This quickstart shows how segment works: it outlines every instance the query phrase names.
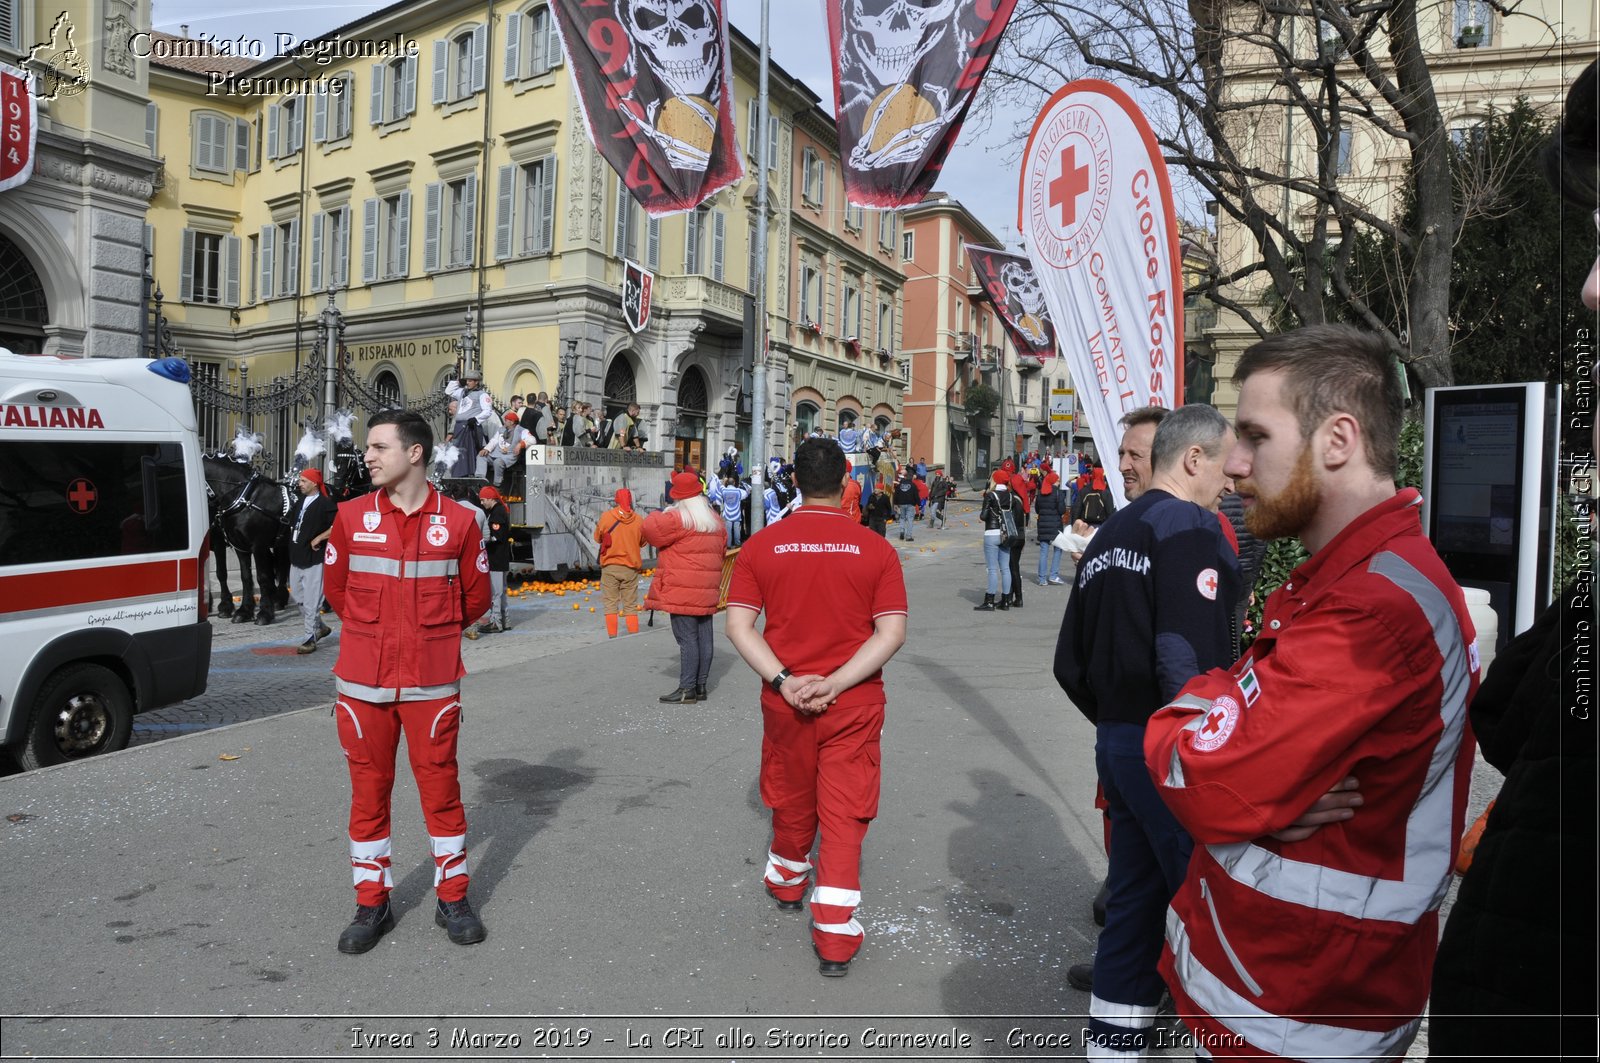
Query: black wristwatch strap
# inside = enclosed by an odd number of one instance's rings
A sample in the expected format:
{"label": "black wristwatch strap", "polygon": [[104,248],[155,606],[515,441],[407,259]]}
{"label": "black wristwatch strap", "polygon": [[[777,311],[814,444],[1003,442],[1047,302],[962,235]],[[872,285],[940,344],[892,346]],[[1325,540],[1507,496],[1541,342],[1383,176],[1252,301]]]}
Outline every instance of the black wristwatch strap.
{"label": "black wristwatch strap", "polygon": [[787,668],[783,668],[769,680],[769,684],[775,692],[781,693],[782,686],[787,679],[791,677],[791,673]]}

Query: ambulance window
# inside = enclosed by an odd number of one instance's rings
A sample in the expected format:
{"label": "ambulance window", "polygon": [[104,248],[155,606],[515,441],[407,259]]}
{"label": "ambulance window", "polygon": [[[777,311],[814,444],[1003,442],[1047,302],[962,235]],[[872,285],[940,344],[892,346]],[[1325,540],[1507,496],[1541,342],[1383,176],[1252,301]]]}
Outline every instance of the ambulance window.
{"label": "ambulance window", "polygon": [[181,446],[175,443],[120,443],[106,442],[58,443],[0,442],[0,567],[188,550],[189,544],[188,492]]}

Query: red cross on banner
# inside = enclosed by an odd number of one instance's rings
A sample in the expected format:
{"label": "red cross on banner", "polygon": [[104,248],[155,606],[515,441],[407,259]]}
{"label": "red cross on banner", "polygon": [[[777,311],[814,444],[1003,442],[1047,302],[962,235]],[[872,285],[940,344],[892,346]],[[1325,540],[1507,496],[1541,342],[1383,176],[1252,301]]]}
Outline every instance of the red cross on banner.
{"label": "red cross on banner", "polygon": [[0,192],[24,184],[33,173],[37,130],[37,111],[35,97],[30,90],[31,76],[27,71],[0,62]]}
{"label": "red cross on banner", "polygon": [[1090,189],[1090,171],[1087,165],[1076,165],[1076,146],[1069,146],[1061,152],[1062,173],[1048,184],[1051,206],[1060,206],[1062,214],[1062,226],[1070,226],[1076,221],[1076,204],[1079,196]]}
{"label": "red cross on banner", "polygon": [[73,481],[70,485],[66,496],[70,507],[76,513],[81,515],[91,512],[97,504],[98,493],[94,484],[86,479],[80,478]]}

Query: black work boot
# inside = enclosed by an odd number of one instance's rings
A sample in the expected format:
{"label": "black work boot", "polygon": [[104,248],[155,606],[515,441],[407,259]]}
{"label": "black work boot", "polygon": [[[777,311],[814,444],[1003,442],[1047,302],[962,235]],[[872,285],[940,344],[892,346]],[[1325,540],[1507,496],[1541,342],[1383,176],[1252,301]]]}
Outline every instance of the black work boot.
{"label": "black work boot", "polygon": [[699,700],[695,687],[679,687],[669,694],[662,696],[658,699],[661,703],[684,704],[695,704]]}
{"label": "black work boot", "polygon": [[1023,608],[1023,596],[1020,587],[1016,587],[1013,592],[1012,597],[1012,608]]}
{"label": "black work boot", "polygon": [[446,929],[449,939],[457,945],[468,945],[482,942],[486,936],[486,930],[483,923],[473,911],[469,902],[464,898],[457,901],[445,901],[441,899],[436,903],[435,924]]}
{"label": "black work boot", "polygon": [[1012,596],[1010,594],[1002,593],[997,600],[996,609],[1002,611],[1011,609]]}
{"label": "black work boot", "polygon": [[995,602],[995,595],[991,594],[986,594],[982,602],[974,607],[974,611],[994,611],[996,607]]}
{"label": "black work boot", "polygon": [[1093,963],[1070,965],[1067,975],[1068,984],[1073,988],[1085,992],[1093,992]]}
{"label": "black work boot", "polygon": [[359,905],[354,919],[338,938],[338,951],[348,954],[362,954],[374,947],[381,937],[394,927],[395,921],[389,902],[385,900],[381,905]]}
{"label": "black work boot", "polygon": [[707,687],[703,684],[698,684],[695,688],[694,692],[695,698],[699,701],[703,701],[708,700],[708,692]]}

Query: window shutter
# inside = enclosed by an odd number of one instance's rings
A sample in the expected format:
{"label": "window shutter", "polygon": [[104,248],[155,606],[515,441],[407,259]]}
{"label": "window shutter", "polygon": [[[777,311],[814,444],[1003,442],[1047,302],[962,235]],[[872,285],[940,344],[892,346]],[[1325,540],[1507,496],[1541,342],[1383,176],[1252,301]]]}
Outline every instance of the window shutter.
{"label": "window shutter", "polygon": [[553,251],[554,216],[557,166],[556,155],[552,154],[545,156],[541,170],[543,185],[540,200],[540,214],[537,245],[538,250],[545,252]]}
{"label": "window shutter", "polygon": [[234,119],[234,170],[242,172],[249,171],[249,141],[250,125],[243,119]]}
{"label": "window shutter", "polygon": [[323,292],[324,265],[323,260],[323,252],[325,240],[326,214],[318,212],[312,216],[310,254],[310,290],[313,294]]}
{"label": "window shutter", "polygon": [[274,281],[275,267],[275,245],[276,227],[270,224],[262,227],[260,237],[260,294],[263,301],[270,299],[275,295]]}
{"label": "window shutter", "polygon": [[[513,205],[514,201],[516,166],[504,165],[498,168],[498,182],[495,229],[495,259],[504,262],[512,256]],[[524,226],[530,228],[535,224],[536,218],[523,218]]]}
{"label": "window shutter", "polygon": [[378,229],[379,201],[376,197],[365,199],[363,206],[363,254],[362,275],[363,283],[370,284],[376,281],[378,270]]}
{"label": "window shutter", "polygon": [[650,218],[647,227],[646,256],[646,264],[653,272],[660,269],[661,222],[659,218]]}
{"label": "window shutter", "polygon": [[314,95],[313,138],[314,143],[324,143],[328,138],[328,111],[329,93],[325,89],[317,91]]}
{"label": "window shutter", "polygon": [[699,273],[699,252],[701,221],[702,216],[699,210],[695,209],[685,215],[685,228],[684,273],[691,275]]}
{"label": "window shutter", "polygon": [[725,272],[725,214],[719,210],[712,213],[712,250],[711,273],[713,279],[719,282],[723,281]]}
{"label": "window shutter", "polygon": [[231,307],[240,306],[241,254],[241,240],[235,235],[226,235],[223,241],[225,278],[224,283],[224,304]]}
{"label": "window shutter", "polygon": [[288,223],[288,235],[283,252],[284,264],[285,294],[299,294],[299,282],[300,250],[300,222],[297,217]]}
{"label": "window shutter", "polygon": [[281,107],[276,104],[269,104],[268,109],[267,158],[274,160],[278,158]]}
{"label": "window shutter", "polygon": [[768,170],[776,170],[778,163],[778,155],[780,123],[778,116],[774,115],[768,115]]}
{"label": "window shutter", "polygon": [[472,31],[472,92],[477,93],[484,91],[486,83],[487,49],[487,24],[481,24]]}
{"label": "window shutter", "polygon": [[415,113],[417,108],[417,83],[419,64],[419,58],[415,56],[407,56],[404,65],[403,90],[404,112],[409,115]]}
{"label": "window shutter", "polygon": [[[519,13],[512,13],[507,16],[505,28],[506,34],[506,47],[503,76],[506,81],[516,80],[520,76],[522,27],[523,15]],[[537,46],[532,53],[537,57]]]}
{"label": "window shutter", "polygon": [[629,197],[625,186],[619,177],[616,186],[614,253],[619,260],[628,257],[627,238],[627,230],[629,203]]}
{"label": "window shutter", "polygon": [[335,252],[334,284],[342,289],[347,286],[349,281],[349,267],[351,244],[351,232],[352,210],[348,204],[338,209],[342,223],[339,230],[339,237]]}
{"label": "window shutter", "polygon": [[752,161],[756,160],[758,145],[759,114],[758,110],[759,98],[755,96],[748,101],[747,110],[746,141],[746,154]]}
{"label": "window shutter", "polygon": [[159,141],[159,107],[153,102],[149,102],[146,107],[145,122],[145,142],[152,157],[159,157],[158,145]]}
{"label": "window shutter", "polygon": [[433,45],[433,55],[434,63],[432,87],[432,101],[435,105],[445,103],[447,90],[448,60],[448,43],[443,40],[434,40]]}
{"label": "window shutter", "polygon": [[180,302],[187,303],[193,301],[194,291],[193,263],[195,243],[195,231],[185,227],[181,236],[180,286],[179,295]]}
{"label": "window shutter", "polygon": [[466,255],[462,265],[474,265],[478,251],[476,244],[477,229],[476,218],[478,191],[478,175],[473,173],[468,175],[464,183],[464,202],[463,217],[466,228],[465,238],[463,242],[466,248]]}
{"label": "window shutter", "polygon": [[354,74],[346,74],[343,78],[343,89],[334,100],[338,116],[335,139],[341,140],[350,136],[353,131]]}
{"label": "window shutter", "polygon": [[409,249],[410,227],[411,191],[407,189],[401,192],[399,196],[398,224],[399,234],[399,247],[397,255],[400,265],[400,272],[396,275],[403,277],[409,275]]}
{"label": "window shutter", "polygon": [[[371,68],[371,74],[372,82],[369,97],[369,120],[371,125],[381,125],[384,117],[385,84],[388,76],[387,66],[383,64],[374,64]],[[401,87],[397,84],[393,90],[398,92]]]}
{"label": "window shutter", "polygon": [[441,213],[443,182],[431,182],[426,185],[425,194],[424,261],[423,269],[428,275],[440,271]]}
{"label": "window shutter", "polygon": [[555,17],[553,5],[547,5],[545,22],[547,42],[546,47],[547,68],[553,68],[563,64],[563,54],[558,25]]}

